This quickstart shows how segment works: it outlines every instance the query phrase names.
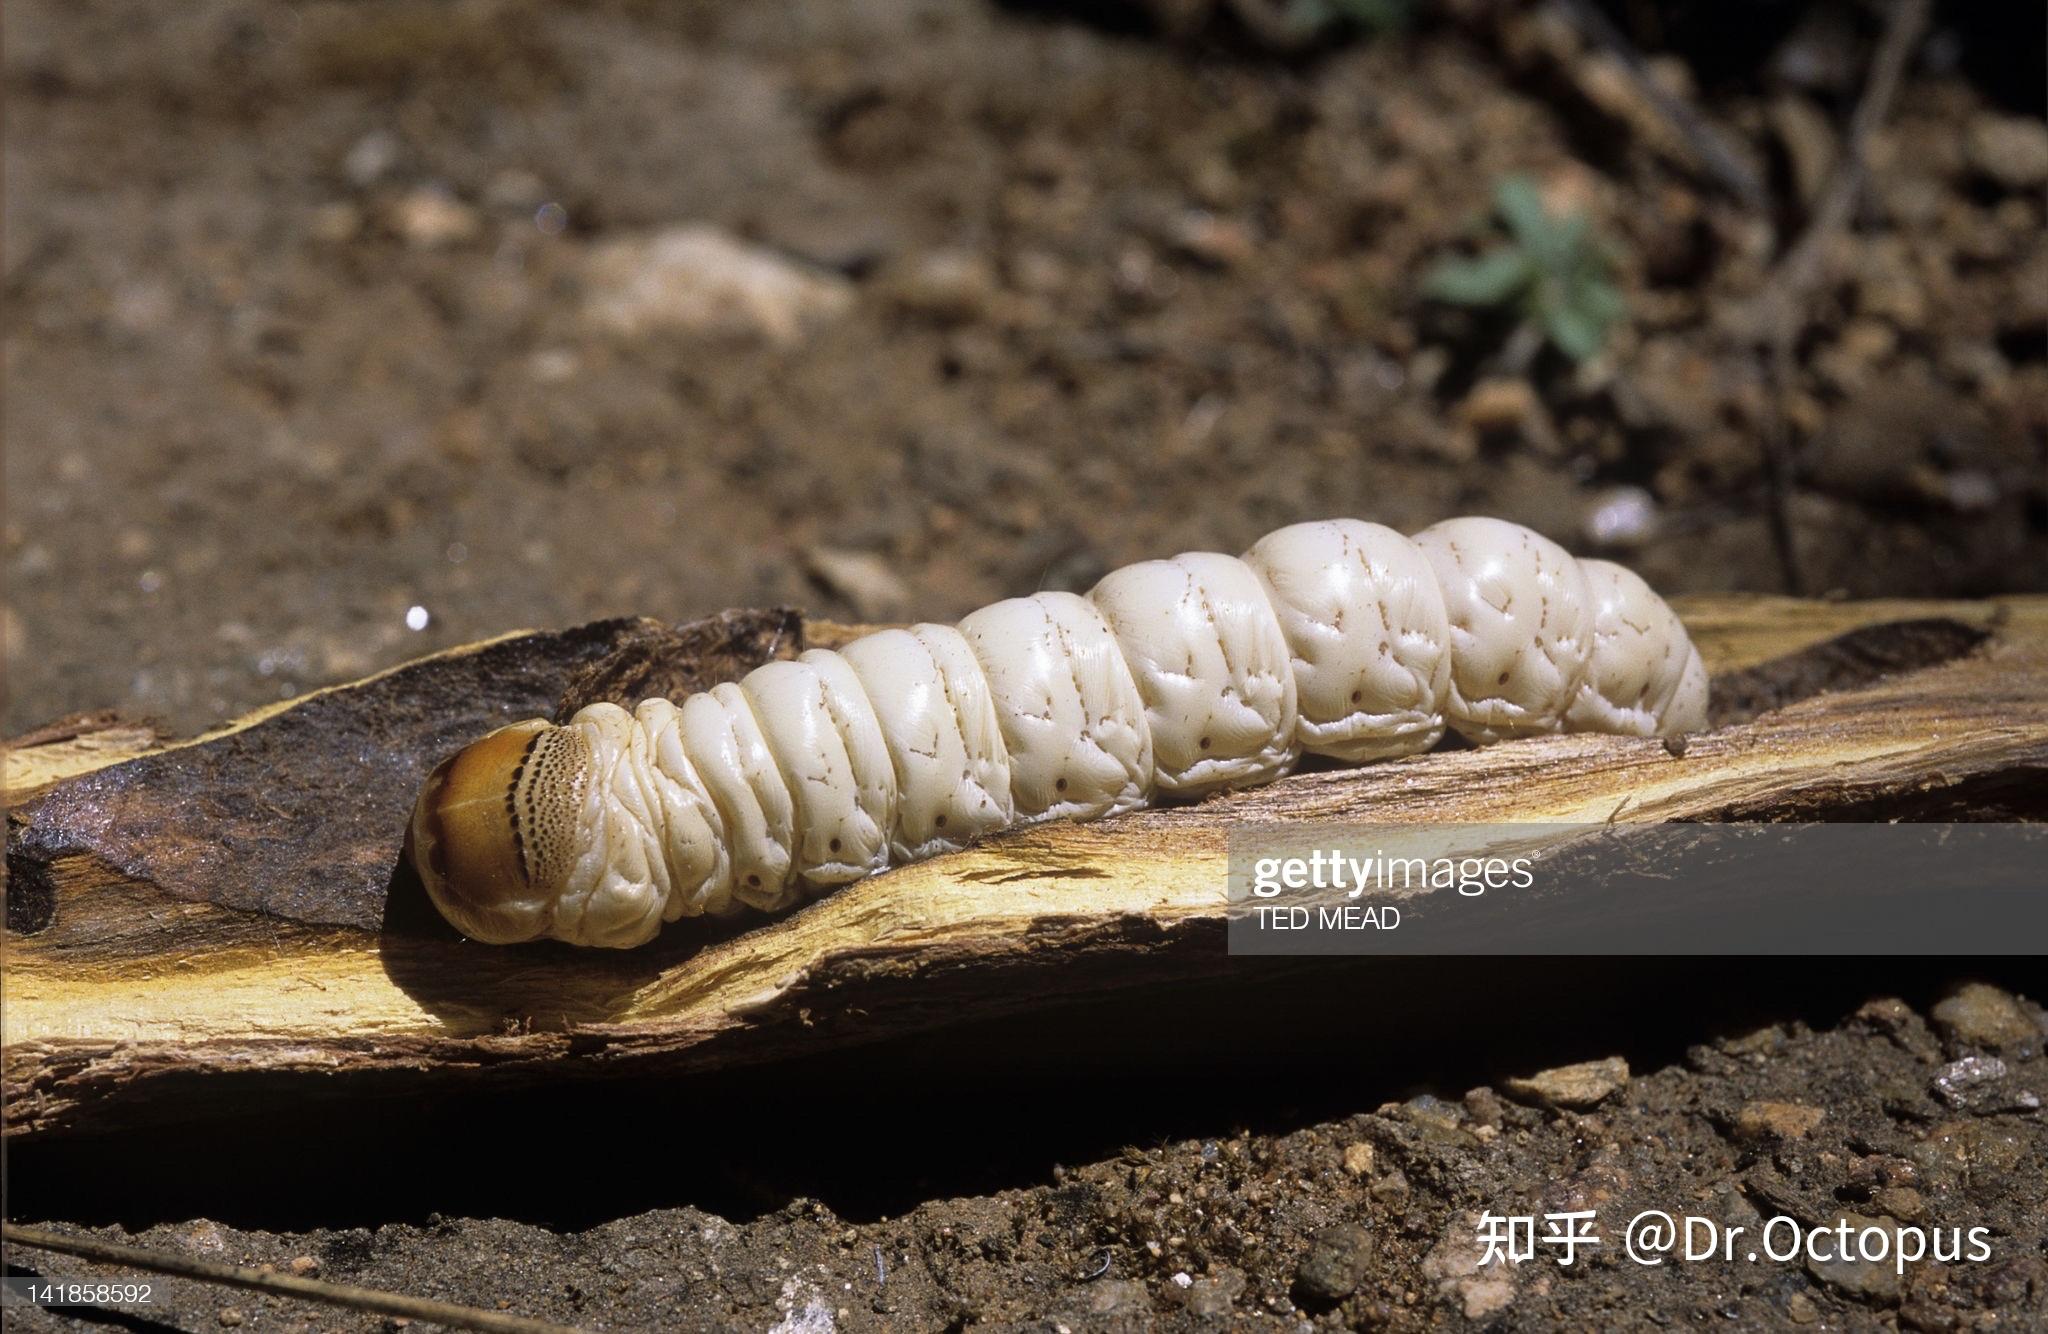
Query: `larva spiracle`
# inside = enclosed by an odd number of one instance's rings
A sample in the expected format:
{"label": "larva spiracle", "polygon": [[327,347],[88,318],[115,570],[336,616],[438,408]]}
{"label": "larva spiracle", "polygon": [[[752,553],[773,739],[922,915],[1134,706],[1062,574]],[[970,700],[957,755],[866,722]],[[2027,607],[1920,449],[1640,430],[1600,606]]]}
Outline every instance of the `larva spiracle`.
{"label": "larva spiracle", "polygon": [[466,935],[498,944],[550,937],[587,946],[634,947],[678,917],[778,909],[889,867],[937,855],[997,830],[1051,819],[1096,820],[1148,803],[1271,782],[1309,752],[1356,764],[1424,752],[1452,730],[1480,744],[1561,730],[1673,736],[1705,726],[1706,669],[1676,615],[1637,575],[1605,561],[1579,560],[1529,528],[1473,516],[1439,523],[1411,539],[1380,525],[1345,519],[1299,524],[1270,533],[1241,557],[1196,552],[1119,568],[1084,596],[1054,591],[992,603],[953,626],[926,624],[869,634],[836,651],[814,650],[683,700],[589,705],[560,727],[537,719],[495,731],[438,766],[421,790],[409,833],[410,853],[435,904]]}

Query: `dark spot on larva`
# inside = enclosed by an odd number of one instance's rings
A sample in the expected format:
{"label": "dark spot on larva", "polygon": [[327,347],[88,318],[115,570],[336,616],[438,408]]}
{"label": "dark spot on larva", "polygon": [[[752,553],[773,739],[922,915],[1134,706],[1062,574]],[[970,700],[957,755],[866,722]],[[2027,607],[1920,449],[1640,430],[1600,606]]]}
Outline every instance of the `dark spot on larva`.
{"label": "dark spot on larva", "polygon": [[947,823],[947,816],[942,813],[936,816],[934,820],[934,826],[937,828],[944,828]]}
{"label": "dark spot on larva", "polygon": [[1350,703],[1357,704],[1362,702],[1362,691],[1355,690],[1350,693]]}
{"label": "dark spot on larva", "polygon": [[1061,777],[1056,781],[1055,786],[1056,790],[1062,792],[1066,791],[1068,786],[1068,781],[1065,777]]}
{"label": "dark spot on larva", "polygon": [[1199,739],[1199,747],[1203,750],[1207,750],[1211,748],[1212,740],[1209,736],[1204,736]]}
{"label": "dark spot on larva", "polygon": [[1497,683],[1503,685],[1507,684],[1510,678],[1511,670],[1503,670],[1499,675],[1497,679]]}
{"label": "dark spot on larva", "polygon": [[840,851],[842,846],[842,840],[835,837],[829,841],[828,847],[830,851],[836,853]]}
{"label": "dark spot on larva", "polygon": [[760,875],[751,873],[746,878],[746,883],[751,887],[758,887],[761,883]]}

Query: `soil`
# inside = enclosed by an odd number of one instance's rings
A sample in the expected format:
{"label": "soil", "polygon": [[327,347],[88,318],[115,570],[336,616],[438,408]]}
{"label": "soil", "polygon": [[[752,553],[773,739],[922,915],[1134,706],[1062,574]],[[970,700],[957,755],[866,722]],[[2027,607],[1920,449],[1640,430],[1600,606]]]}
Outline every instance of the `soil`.
{"label": "soil", "polygon": [[[1662,590],[1781,589],[1760,442],[1782,420],[1797,462],[1789,513],[1810,592],[1960,596],[2048,588],[2048,270],[2039,15],[1945,6],[1870,153],[1866,200],[1825,253],[1786,387],[1774,383],[1757,305],[1836,161],[1877,25],[1857,6],[1633,6],[1630,33],[1732,138],[1775,198],[1761,213],[1716,185],[1549,9],[1459,0],[1402,29],[1276,53],[1201,0],[1111,8],[876,1],[855,6],[639,3],[39,0],[5,6],[6,733],[105,707],[182,732],[455,642],[622,613],[683,620],[732,606],[799,604],[826,616],[938,618],[1182,548],[1238,550],[1280,523],[1345,513],[1413,530],[1453,513],[1493,513],[1630,562]],[[1961,1329],[2048,1325],[2040,1032],[1987,1045],[1927,1019],[1949,969],[1863,960],[1832,974],[1823,1014],[1800,983],[1765,992],[1761,1031],[1725,1038],[1757,969],[1698,968],[1704,1002],[1639,1004],[1631,1042],[1610,1041],[1584,969],[1540,1041],[1488,1017],[1394,1016],[1416,1041],[1295,1058],[1269,1085],[1252,1055],[1224,1064],[1183,1032],[1175,1065],[1108,1047],[1072,1063],[1014,1031],[891,1057],[878,1094],[870,1058],[608,1110],[593,1148],[588,1107],[534,1103],[536,1195],[460,1161],[462,1113],[416,1108],[373,1131],[231,1126],[216,1137],[15,1153],[9,1216],[602,1328],[931,1329],[1680,1326]],[[1512,320],[1431,304],[1418,278],[1437,259],[1483,248],[1496,181],[1516,171],[1588,218],[1614,251],[1628,315],[1600,357],[1513,356]],[[706,223],[817,282],[819,314],[764,332],[599,325],[588,314],[624,244]],[[1910,1268],[1626,1263],[1619,1229],[1645,1207],[1739,1223],[1860,1217],[1992,1231],[1992,1261]],[[1472,1273],[1476,1213],[1597,1209],[1604,1245],[1575,1264]],[[384,1328],[376,1321],[176,1282],[134,1328]],[[1512,1075],[1621,1052],[1638,1070],[1592,1107],[1556,1111],[1497,1091]],[[69,1328],[86,1318],[10,1310],[10,1328]],[[38,1273],[91,1270],[17,1252]]]}
{"label": "soil", "polygon": [[[903,1053],[864,1051],[852,1068],[827,1069],[837,1093],[822,1105],[802,1082],[694,1088],[656,1124],[613,1103],[594,1146],[589,1112],[535,1125],[537,1156],[495,1168],[489,1212],[293,1230],[291,1219],[480,1198],[442,1185],[422,1191],[356,1134],[308,1135],[295,1152],[278,1153],[273,1127],[188,1170],[170,1164],[176,1139],[138,1160],[87,1149],[67,1162],[39,1156],[16,1176],[35,1197],[91,1222],[115,1201],[132,1228],[98,1227],[107,1239],[604,1329],[863,1330],[1236,1330],[1691,1327],[1946,1331],[2039,1328],[2048,1318],[2048,1119],[2048,1014],[2011,993],[1977,984],[1924,1011],[1881,998],[1818,1030],[1791,1021],[1700,1043],[1632,1078],[1623,1057],[1457,1093],[1443,1085],[1351,1115],[1282,1114],[1282,1131],[1232,1123],[1227,1083],[1241,1106],[1341,1101],[1388,1077],[1348,1054],[1167,1073],[1153,1057],[1064,1064],[1026,1057],[1027,1080],[993,1076],[1007,1109],[939,1078],[921,1088]],[[169,1279],[142,1329],[393,1329],[379,1319]],[[1989,1259],[1895,1265],[1788,1256],[1792,1237],[1847,1220],[1853,1229],[1939,1228],[1945,1255],[1978,1227]],[[1481,1267],[1480,1217],[1589,1211],[1599,1243],[1560,1266],[1558,1247],[1538,1241],[1533,1261]],[[1623,1247],[1629,1220],[1651,1209],[1746,1229],[1731,1257],[1641,1265]],[[1063,1123],[1091,1120],[1103,1131],[1207,1121],[1212,1128],[1061,1164],[1019,1161],[1076,1145]],[[694,1174],[694,1197],[716,1205],[609,1214],[641,1175]],[[148,1223],[166,1180],[188,1175],[227,1219]],[[1163,1115],[1118,1086],[1134,1068],[1157,1076],[1180,1109]],[[15,1250],[16,1271],[114,1278],[118,1272]],[[990,1174],[1011,1187],[958,1197],[926,1194],[930,1172],[954,1180]],[[1674,988],[1672,1006],[1650,1016],[1666,1040],[1698,1021]],[[889,1107],[858,1086],[878,1069],[906,1076]],[[72,1316],[24,1311],[20,1330],[73,1328]],[[354,1191],[335,1171],[337,1155],[362,1163],[372,1179]],[[703,1096],[718,1097],[715,1136],[701,1141]],[[1780,969],[1764,966],[1744,978],[1760,998]],[[565,1207],[606,1222],[533,1222]],[[753,1179],[714,1185],[720,1158]],[[236,1183],[234,1162],[272,1170]],[[424,1134],[450,1124],[422,1108]],[[1514,1033],[1525,1052],[1546,1039]]]}
{"label": "soil", "polygon": [[[1827,257],[1784,400],[1772,395],[1750,311],[1834,154],[1874,33],[1854,12],[1769,5],[1659,70],[1698,91],[1784,201],[1767,217],[1710,187],[1548,13],[1467,2],[1404,31],[1276,57],[1218,18],[1182,41],[1163,40],[1135,6],[1098,29],[1064,12],[967,4],[556,6],[526,1],[8,5],[6,14],[7,733],[106,706],[183,731],[453,642],[624,612],[681,620],[729,606],[798,603],[824,614],[953,617],[1000,595],[1087,583],[1116,564],[1186,548],[1237,550],[1282,522],[1352,513],[1411,530],[1460,511],[1519,519],[1587,551],[1599,533],[1661,589],[1778,589],[1758,443],[1782,408],[1800,456],[1791,513],[1811,591],[1959,595],[2048,586],[2043,440],[2048,437],[2048,253],[2032,153],[2042,97],[2031,21],[1944,16],[1872,150],[1869,201]],[[1582,209],[1617,252],[1629,318],[1594,362],[1504,363],[1502,322],[1424,301],[1417,278],[1435,259],[1472,249],[1500,176],[1532,175],[1559,209]],[[582,313],[608,243],[699,222],[851,283],[848,309],[793,340],[596,329]],[[820,547],[879,559],[889,597],[812,579]]]}

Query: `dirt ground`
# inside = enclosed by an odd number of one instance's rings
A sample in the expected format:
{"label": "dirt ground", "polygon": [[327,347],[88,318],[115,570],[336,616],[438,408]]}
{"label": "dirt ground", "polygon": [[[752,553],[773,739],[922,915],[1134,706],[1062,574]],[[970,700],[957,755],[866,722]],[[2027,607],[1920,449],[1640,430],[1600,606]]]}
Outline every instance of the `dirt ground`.
{"label": "dirt ground", "polygon": [[[2037,17],[1944,5],[1868,155],[1869,191],[1823,260],[1780,387],[1758,305],[1837,164],[1878,26],[1858,5],[1634,6],[1625,27],[1733,139],[1774,196],[1762,211],[1713,183],[1605,61],[1582,50],[1550,8],[1459,0],[1400,30],[1275,54],[1199,2],[1116,8],[879,0],[857,5],[191,0],[5,6],[5,733],[109,706],[182,732],[452,643],[623,612],[680,620],[728,606],[791,603],[838,618],[952,617],[1008,593],[1086,585],[1121,562],[1193,547],[1236,551],[1283,522],[1351,514],[1413,530],[1454,513],[1493,513],[1632,563],[1661,590],[1778,589],[1762,443],[1782,421],[1797,463],[1789,511],[1809,592],[1952,595],[2048,589],[2048,150]],[[957,1066],[831,1143],[891,1163],[836,1191],[846,1166],[798,1154],[760,1190],[651,1185],[604,1218],[555,1216],[494,1193],[414,1209],[251,1212],[224,1186],[123,1210],[114,1178],[62,1155],[27,1163],[27,1214],[157,1245],[610,1329],[1691,1327],[1956,1330],[2048,1327],[2047,1075],[2038,1006],[1976,991],[1930,1015],[1949,977],[1869,961],[1833,1010],[1744,1032],[1715,1010],[1644,1011],[1661,1036],[1595,1104],[1561,1110],[1504,1087],[1539,1046],[1489,1039],[1450,1083],[1427,1061],[1301,1098],[1203,1100],[1199,1053],[1173,1076],[1195,1110],[1151,1117],[1114,1054],[1043,1089],[947,1144],[986,1171],[926,1171],[903,1124],[973,1099]],[[1600,357],[1516,359],[1506,323],[1425,300],[1423,271],[1480,245],[1496,182],[1519,171],[1611,241],[1628,315]],[[1755,1227],[1770,1215],[1991,1228],[1993,1260],[1955,1265],[1627,1264],[1619,1229],[1653,1206]],[[1577,1266],[1471,1272],[1476,1213],[1596,1208],[1605,1244]],[[725,297],[708,329],[676,313],[660,245],[699,224],[738,244],[767,296]],[[137,1328],[392,1328],[377,1322],[177,1283]],[[363,1189],[431,1193],[428,1155],[394,1169],[362,1144]],[[745,1130],[706,1137],[764,1172],[783,1146]],[[1625,1049],[1558,1029],[1540,1047],[1565,1062]],[[224,1174],[236,1151],[218,1147],[162,1173]],[[1054,1158],[1039,1122],[1091,1123]],[[1494,1019],[1434,1032],[1458,1049]]]}
{"label": "dirt ground", "polygon": [[[185,730],[452,642],[622,612],[681,618],[727,606],[791,601],[827,614],[953,617],[999,595],[1086,584],[1115,564],[1192,547],[1237,550],[1279,523],[1349,513],[1412,529],[1457,512],[1498,513],[1590,550],[1599,534],[1663,590],[1780,587],[1766,524],[1760,439],[1781,405],[1801,455],[1791,513],[1814,592],[1964,594],[2048,586],[2048,357],[2038,33],[1969,13],[1943,19],[1872,149],[1869,202],[1827,258],[1784,402],[1770,392],[1750,308],[1835,157],[1875,28],[1852,10],[1751,4],[1751,19],[1661,67],[1698,91],[1782,197],[1765,216],[1706,183],[1548,12],[1466,3],[1411,30],[1277,59],[1217,22],[1186,41],[1161,40],[1134,6],[1104,30],[1067,13],[969,4],[554,6],[517,0],[297,5],[9,4],[6,14],[7,732],[106,706]],[[1629,317],[1604,357],[1502,368],[1500,327],[1421,298],[1420,272],[1463,248],[1506,172],[1531,174],[1559,208],[1583,208],[1618,252]],[[833,315],[777,338],[596,318],[624,244],[702,222],[830,278]]]}
{"label": "dirt ground", "polygon": [[[1689,1328],[1988,1331],[2048,1325],[2048,1014],[2012,993],[1982,985],[1959,988],[1924,1012],[1895,999],[1875,999],[1818,1031],[1794,1021],[1694,1045],[1633,1077],[1616,1056],[1587,1070],[1455,1094],[1448,1088],[1276,1131],[1232,1122],[1195,1078],[1172,1078],[1176,1098],[1207,1106],[1212,1132],[1015,1172],[1019,1185],[962,1197],[922,1197],[914,1180],[889,1180],[889,1167],[848,1197],[845,1163],[824,1170],[801,1146],[730,1125],[722,1156],[770,1162],[780,1151],[799,1161],[754,1207],[664,1207],[574,1227],[515,1221],[546,1213],[549,1182],[616,1198],[621,1178],[704,1153],[688,1111],[667,1120],[670,1133],[644,1137],[632,1115],[570,1171],[535,1162],[500,1169],[499,1217],[426,1216],[379,1225],[271,1231],[206,1220],[146,1224],[140,1190],[69,1201],[90,1218],[116,1197],[136,1231],[103,1228],[102,1236],[281,1271],[488,1306],[599,1329],[1149,1330]],[[899,1178],[951,1155],[1005,1159],[1023,1138],[1037,1153],[1058,1142],[1046,1126],[1096,1112],[1105,1124],[1130,1129],[1128,1099],[1085,1076],[1053,1095],[1024,1095],[1028,1113],[981,1117],[972,1095],[939,1083],[895,1111],[916,1126],[833,1124],[866,1109],[850,1090],[797,1119],[827,1143],[823,1158],[885,1157],[924,1136],[929,1159],[895,1158]],[[392,1329],[374,1318],[171,1281],[141,1329]],[[1980,1228],[1988,1260],[1844,1263],[1789,1255],[1800,1232]],[[1557,1264],[1558,1247],[1539,1242],[1523,1264],[1480,1266],[1479,1218],[1592,1210],[1599,1244]],[[1627,1257],[1629,1221],[1647,1209],[1746,1229],[1732,1257],[1642,1265]],[[251,1183],[227,1209],[234,1217],[293,1210],[282,1182]],[[1366,1049],[1329,1061],[1322,1076],[1341,1087],[1374,1064]],[[67,1171],[45,1160],[35,1203],[64,1198]],[[16,1252],[13,1263],[49,1275],[103,1271]],[[738,1093],[713,1122],[758,1109],[759,1091]],[[367,1196],[435,1197],[374,1178]],[[72,1327],[69,1317],[30,1313],[23,1330]],[[244,1143],[234,1162],[276,1164],[268,1150]],[[312,1141],[312,1152],[352,1154],[354,1139]],[[809,1181],[838,1205],[785,1187]],[[310,1193],[333,1195],[332,1163]]]}

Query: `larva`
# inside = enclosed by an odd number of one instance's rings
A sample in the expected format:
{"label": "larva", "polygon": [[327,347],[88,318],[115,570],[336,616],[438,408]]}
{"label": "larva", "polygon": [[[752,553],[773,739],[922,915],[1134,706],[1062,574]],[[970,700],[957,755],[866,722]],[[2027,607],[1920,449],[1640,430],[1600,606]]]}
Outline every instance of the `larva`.
{"label": "larva", "polygon": [[870,634],[837,651],[813,650],[683,700],[589,705],[560,727],[536,719],[498,730],[438,766],[421,790],[408,835],[410,853],[435,904],[466,935],[497,944],[551,937],[580,945],[634,947],[678,917],[788,908],[802,899],[893,866],[950,851],[993,831],[1050,819],[1095,820],[1149,803],[1271,782],[1309,752],[1356,764],[1424,752],[1452,730],[1480,744],[1561,730],[1672,736],[1705,726],[1707,673],[1677,616],[1637,575],[1607,561],[1579,560],[1529,528],[1471,516],[1439,523],[1411,539],[1380,525],[1345,519],[1299,524],[1270,533],[1240,558],[1197,552],[1116,569],[1085,596],[1055,591],[993,603],[952,626],[924,624]]}

